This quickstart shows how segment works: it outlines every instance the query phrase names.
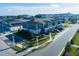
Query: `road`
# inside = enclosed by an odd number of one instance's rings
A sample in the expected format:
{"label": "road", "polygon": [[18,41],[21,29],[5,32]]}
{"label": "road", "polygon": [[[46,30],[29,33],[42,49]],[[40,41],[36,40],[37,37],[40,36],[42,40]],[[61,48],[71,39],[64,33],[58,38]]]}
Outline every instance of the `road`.
{"label": "road", "polygon": [[55,39],[55,41],[53,42],[48,46],[40,50],[34,52],[28,55],[29,56],[56,56],[60,55],[63,50],[68,42],[72,39],[79,27],[79,25],[75,24],[76,25],[72,25],[72,26],[67,32]]}
{"label": "road", "polygon": [[[69,42],[74,35],[78,29],[79,26],[77,25],[73,25],[72,28],[70,28],[66,33],[65,31],[64,35],[60,35],[59,33],[59,35],[53,42],[49,44],[50,45],[40,50],[34,52],[28,55],[29,56],[56,56],[60,54],[62,51],[64,47],[65,49],[65,47],[67,43],[68,42]],[[10,48],[10,47],[3,41],[7,39],[4,37],[0,37],[0,56],[19,56],[23,54],[15,54],[15,51]],[[23,55],[25,54],[24,52]]]}

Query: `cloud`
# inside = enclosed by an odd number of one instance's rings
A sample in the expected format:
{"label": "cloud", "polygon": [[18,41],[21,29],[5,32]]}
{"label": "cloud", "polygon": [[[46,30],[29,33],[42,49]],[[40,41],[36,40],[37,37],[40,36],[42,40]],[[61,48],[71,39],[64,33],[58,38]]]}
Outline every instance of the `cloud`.
{"label": "cloud", "polygon": [[3,14],[6,15],[12,15],[25,14],[33,15],[38,14],[50,14],[63,13],[71,12],[74,13],[79,13],[79,7],[63,7],[63,9],[60,5],[56,4],[51,4],[51,6],[44,6],[36,7],[32,7],[18,6],[11,6],[0,8],[0,14],[3,15]]}
{"label": "cloud", "polygon": [[51,4],[51,7],[58,8],[61,6],[57,4]]}
{"label": "cloud", "polygon": [[10,6],[8,7],[4,7],[3,9],[8,12],[10,12],[14,14],[14,13],[19,14],[31,14],[29,15],[39,14],[42,13],[40,14],[44,13],[46,14],[47,13],[51,13],[52,9],[52,8],[47,6],[37,7],[31,7],[19,6]]}

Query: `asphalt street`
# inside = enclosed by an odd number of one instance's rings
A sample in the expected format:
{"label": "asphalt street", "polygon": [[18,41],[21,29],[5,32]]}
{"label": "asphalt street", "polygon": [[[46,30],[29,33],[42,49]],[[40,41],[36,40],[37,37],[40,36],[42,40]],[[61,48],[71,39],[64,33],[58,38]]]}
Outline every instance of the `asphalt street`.
{"label": "asphalt street", "polygon": [[34,52],[28,55],[29,56],[56,56],[60,55],[63,50],[68,42],[72,39],[79,27],[79,25],[75,25],[77,24],[74,25],[65,33],[61,36],[59,37],[53,42],[48,46],[45,48]]}

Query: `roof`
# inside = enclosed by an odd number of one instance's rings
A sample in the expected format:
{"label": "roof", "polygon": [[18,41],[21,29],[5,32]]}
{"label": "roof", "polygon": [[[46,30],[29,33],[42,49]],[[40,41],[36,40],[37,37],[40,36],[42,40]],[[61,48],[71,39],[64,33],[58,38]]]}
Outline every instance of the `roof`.
{"label": "roof", "polygon": [[2,22],[10,26],[17,26],[21,25],[26,22],[28,21],[22,21],[18,19],[19,20],[7,20],[9,21],[6,20]]}
{"label": "roof", "polygon": [[26,22],[26,24],[33,24],[34,25],[39,24],[43,24],[49,22],[50,22],[51,18],[36,18],[32,20]]}
{"label": "roof", "polygon": [[37,18],[36,20],[39,22],[43,23],[43,24],[51,21],[52,18]]}
{"label": "roof", "polygon": [[32,25],[43,24],[39,22],[34,20],[31,20],[24,23],[29,24],[34,24]]}

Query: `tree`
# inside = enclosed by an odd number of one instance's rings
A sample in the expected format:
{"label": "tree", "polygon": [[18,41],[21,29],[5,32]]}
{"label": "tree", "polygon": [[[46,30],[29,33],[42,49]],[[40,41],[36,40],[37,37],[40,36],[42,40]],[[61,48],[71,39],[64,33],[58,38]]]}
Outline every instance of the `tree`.
{"label": "tree", "polygon": [[43,17],[39,14],[40,15],[35,15],[36,18],[41,18]]}
{"label": "tree", "polygon": [[66,46],[65,50],[68,51],[70,50],[71,43],[69,41],[68,44]]}

